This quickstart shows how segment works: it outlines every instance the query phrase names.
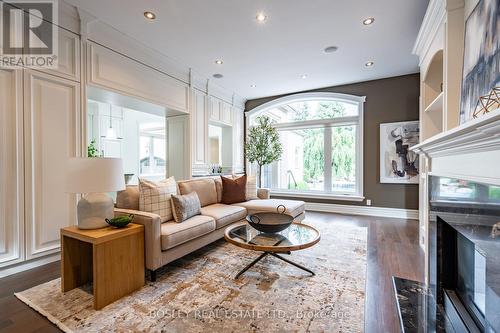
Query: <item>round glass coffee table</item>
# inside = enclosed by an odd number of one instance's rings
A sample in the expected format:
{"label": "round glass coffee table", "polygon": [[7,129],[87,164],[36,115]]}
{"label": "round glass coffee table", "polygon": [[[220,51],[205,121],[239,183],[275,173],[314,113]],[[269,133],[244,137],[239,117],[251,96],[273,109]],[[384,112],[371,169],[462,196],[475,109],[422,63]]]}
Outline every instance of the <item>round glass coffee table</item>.
{"label": "round glass coffee table", "polygon": [[225,231],[225,239],[230,243],[242,248],[255,251],[264,252],[239,272],[235,277],[236,279],[254,265],[265,257],[269,255],[284,261],[314,275],[314,272],[278,254],[279,253],[290,255],[292,251],[308,248],[314,245],[320,241],[320,233],[314,228],[308,225],[299,223],[293,223],[286,229],[278,233],[263,233],[253,228],[246,222],[242,222],[237,224],[229,226]]}

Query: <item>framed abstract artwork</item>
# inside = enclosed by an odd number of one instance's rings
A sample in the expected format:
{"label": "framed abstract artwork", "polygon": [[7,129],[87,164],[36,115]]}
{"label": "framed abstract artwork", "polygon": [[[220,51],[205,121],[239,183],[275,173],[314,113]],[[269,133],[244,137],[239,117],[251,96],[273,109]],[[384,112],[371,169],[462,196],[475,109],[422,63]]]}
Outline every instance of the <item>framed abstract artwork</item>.
{"label": "framed abstract artwork", "polygon": [[460,124],[462,124],[472,119],[480,97],[488,94],[495,87],[500,86],[500,23],[499,19],[500,15],[500,0],[480,0],[466,21],[465,30],[464,58],[463,69],[461,95]]}
{"label": "framed abstract artwork", "polygon": [[419,121],[401,122],[380,124],[380,183],[419,184],[419,162],[418,155],[408,149],[419,143]]}

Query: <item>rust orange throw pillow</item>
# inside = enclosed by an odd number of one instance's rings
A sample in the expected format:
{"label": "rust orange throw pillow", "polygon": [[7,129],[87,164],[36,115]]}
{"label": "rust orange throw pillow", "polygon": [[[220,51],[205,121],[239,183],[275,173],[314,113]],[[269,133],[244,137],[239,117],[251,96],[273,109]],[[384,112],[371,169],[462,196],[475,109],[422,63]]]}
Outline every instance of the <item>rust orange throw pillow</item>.
{"label": "rust orange throw pillow", "polygon": [[229,204],[242,202],[246,201],[246,190],[247,176],[245,175],[235,179],[230,179],[225,177],[221,177],[222,183],[222,198],[221,202],[225,204]]}

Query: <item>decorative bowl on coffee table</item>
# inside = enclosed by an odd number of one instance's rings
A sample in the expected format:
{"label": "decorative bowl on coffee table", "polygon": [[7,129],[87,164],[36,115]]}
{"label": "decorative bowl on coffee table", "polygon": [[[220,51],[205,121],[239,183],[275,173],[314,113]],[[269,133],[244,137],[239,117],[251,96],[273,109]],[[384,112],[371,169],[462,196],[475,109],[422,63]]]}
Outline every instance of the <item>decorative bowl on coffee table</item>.
{"label": "decorative bowl on coffee table", "polygon": [[277,233],[284,230],[290,226],[293,221],[293,217],[289,215],[285,214],[286,208],[284,205],[279,205],[277,208],[277,213],[269,212],[264,212],[252,214],[247,215],[246,220],[251,226],[259,231],[266,233]]}

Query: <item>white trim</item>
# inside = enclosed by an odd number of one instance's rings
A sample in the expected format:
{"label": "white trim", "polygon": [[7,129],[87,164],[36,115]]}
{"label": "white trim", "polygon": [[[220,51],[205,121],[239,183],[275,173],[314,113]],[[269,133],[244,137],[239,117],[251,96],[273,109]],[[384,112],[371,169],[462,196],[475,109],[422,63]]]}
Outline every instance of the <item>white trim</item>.
{"label": "white trim", "polygon": [[50,263],[57,261],[61,259],[60,252],[58,253],[28,261],[15,265],[10,266],[2,269],[0,269],[0,278],[1,278],[18,273]]}
{"label": "white trim", "polygon": [[356,128],[357,135],[356,150],[356,177],[357,183],[356,181],[357,191],[358,195],[364,196],[364,103],[367,98],[363,97],[363,101],[358,104],[358,113],[359,118],[357,127]]}
{"label": "white trim", "polygon": [[[358,115],[354,116],[339,117],[330,119],[318,119],[274,124],[273,126],[279,130],[290,130],[304,128],[351,126],[356,126],[356,192],[352,195],[347,193],[348,199],[343,195],[338,192],[309,193],[293,192],[293,194],[279,190],[272,192],[284,196],[299,196],[313,198],[325,198],[337,200],[360,201],[364,200],[364,176],[363,164],[364,152],[363,148],[364,144],[364,104],[366,100],[366,96],[360,96],[330,92],[310,92],[293,94],[272,100],[257,107],[245,113],[246,120],[245,124],[247,131],[250,126],[250,117],[256,114],[270,109],[288,105],[289,103],[303,101],[338,101],[357,105]],[[331,175],[331,168],[326,165],[328,163],[327,154],[325,154],[325,170],[328,174],[324,179]],[[251,164],[247,162],[247,166],[246,170],[251,170]],[[324,145],[325,150],[328,145]]]}
{"label": "white trim", "polygon": [[444,0],[431,0],[429,4],[421,26],[416,40],[413,48],[412,53],[419,56],[420,60],[419,65],[422,65],[422,61],[426,58],[425,56],[429,49],[432,42],[445,18],[446,13],[445,2]]}
{"label": "white trim", "polygon": [[[297,129],[306,128],[306,129],[313,128],[318,128],[340,126],[347,126],[358,125],[361,117],[359,116],[347,116],[345,117],[339,117],[328,119],[320,119],[300,121],[274,124],[273,125],[276,129],[281,130]],[[252,127],[252,125],[249,126]]]}
{"label": "white trim", "polygon": [[332,162],[331,164],[332,158],[332,127],[325,127],[324,131],[323,140],[324,165],[324,174],[323,172],[324,180],[324,184],[325,188],[332,189]]}
{"label": "white trim", "polygon": [[280,98],[274,99],[270,101],[258,106],[251,110],[246,112],[246,118],[254,114],[273,107],[272,108],[298,101],[319,100],[333,100],[345,102],[350,103],[358,103],[362,105],[366,100],[366,96],[359,96],[339,93],[327,92],[312,92],[308,93],[300,93],[288,95]]}
{"label": "white trim", "polygon": [[471,120],[457,127],[429,138],[421,143],[410,148],[417,153],[426,155],[433,158],[437,157],[475,153],[482,151],[498,151],[500,148],[500,108],[476,119]]}
{"label": "white trim", "polygon": [[306,211],[311,211],[335,213],[350,215],[355,215],[370,216],[394,218],[414,220],[418,220],[419,215],[418,210],[403,209],[395,208],[391,208],[368,206],[363,206],[345,205],[335,204],[313,203],[306,202],[305,207]]}
{"label": "white trim", "polygon": [[352,201],[359,202],[363,201],[366,197],[353,194],[341,194],[333,192],[327,193],[329,192],[304,192],[289,190],[291,191],[281,190],[276,190],[270,189],[270,196],[287,197],[306,198],[321,199],[325,199],[343,201]]}

